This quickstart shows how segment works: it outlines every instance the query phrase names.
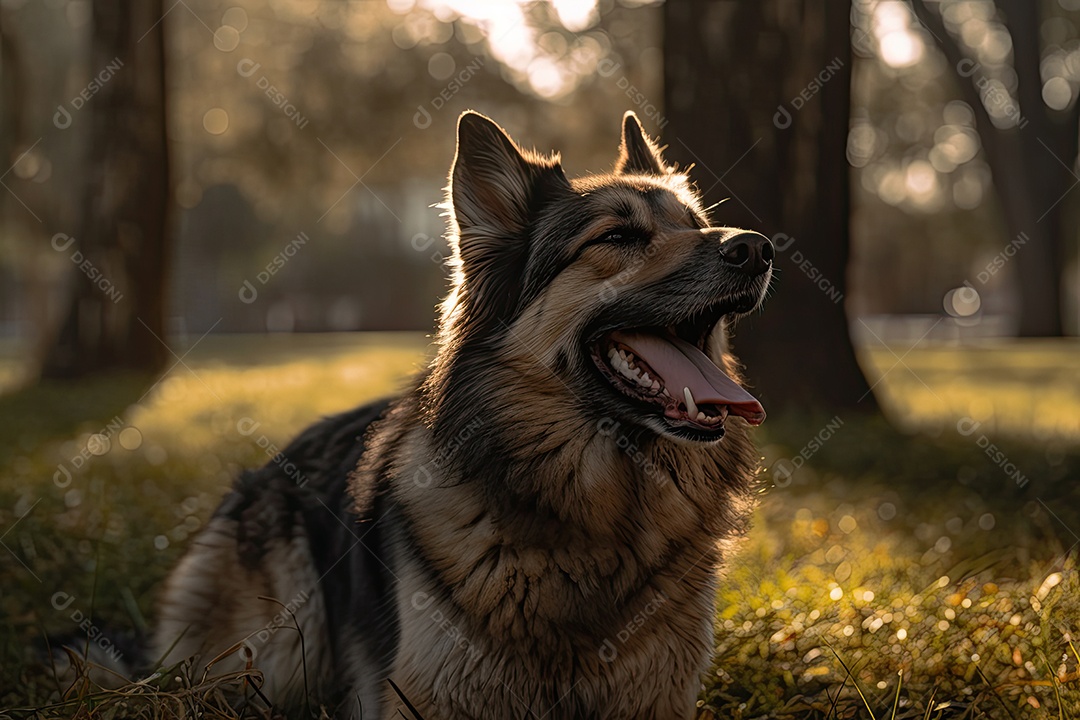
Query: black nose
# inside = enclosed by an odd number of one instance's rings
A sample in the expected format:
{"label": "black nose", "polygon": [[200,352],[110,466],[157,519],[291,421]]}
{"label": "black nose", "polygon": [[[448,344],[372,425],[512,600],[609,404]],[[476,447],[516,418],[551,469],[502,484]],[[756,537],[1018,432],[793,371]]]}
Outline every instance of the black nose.
{"label": "black nose", "polygon": [[760,234],[747,232],[735,236],[725,241],[721,246],[722,257],[725,263],[738,268],[748,275],[753,276],[759,275],[767,271],[770,267],[775,254],[774,246],[769,239]]}

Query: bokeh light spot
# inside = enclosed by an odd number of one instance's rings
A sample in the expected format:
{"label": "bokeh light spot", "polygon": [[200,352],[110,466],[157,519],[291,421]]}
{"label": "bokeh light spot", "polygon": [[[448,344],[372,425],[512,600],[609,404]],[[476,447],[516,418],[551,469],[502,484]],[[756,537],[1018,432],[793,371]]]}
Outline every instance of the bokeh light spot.
{"label": "bokeh light spot", "polygon": [[218,135],[225,133],[229,125],[229,117],[227,112],[221,108],[211,108],[204,113],[203,122],[204,129],[211,134]]}
{"label": "bokeh light spot", "polygon": [[567,30],[576,33],[587,29],[599,19],[597,0],[553,0],[552,3],[560,21]]}
{"label": "bokeh light spot", "polygon": [[234,50],[238,47],[240,39],[240,33],[235,27],[224,25],[217,29],[214,34],[214,44],[217,49],[224,52],[230,52]]}
{"label": "bokeh light spot", "polygon": [[431,76],[438,80],[446,80],[452,76],[456,68],[456,62],[450,54],[443,52],[433,54],[428,62],[428,71]]}
{"label": "bokeh light spot", "polygon": [[891,31],[880,39],[880,50],[882,58],[889,66],[896,68],[903,68],[912,66],[920,61],[924,53],[924,46],[921,38],[905,28],[904,30]]}
{"label": "bokeh light spot", "polygon": [[1042,97],[1047,106],[1054,110],[1063,110],[1068,107],[1072,99],[1072,91],[1070,83],[1064,77],[1053,77],[1044,84],[1042,90]]}
{"label": "bokeh light spot", "polygon": [[126,427],[118,434],[118,441],[122,448],[129,451],[138,449],[142,445],[143,437],[141,431],[134,427]]}
{"label": "bokeh light spot", "polygon": [[234,28],[236,31],[241,32],[245,30],[248,24],[248,16],[245,10],[241,7],[232,7],[225,11],[222,17],[221,24],[227,26]]}
{"label": "bokeh light spot", "polygon": [[981,299],[977,290],[969,286],[965,286],[951,290],[946,293],[943,304],[946,312],[953,317],[969,317],[978,312],[981,307]]}
{"label": "bokeh light spot", "polygon": [[111,447],[111,442],[108,436],[98,433],[90,436],[87,442],[87,449],[92,455],[101,456],[107,453]]}

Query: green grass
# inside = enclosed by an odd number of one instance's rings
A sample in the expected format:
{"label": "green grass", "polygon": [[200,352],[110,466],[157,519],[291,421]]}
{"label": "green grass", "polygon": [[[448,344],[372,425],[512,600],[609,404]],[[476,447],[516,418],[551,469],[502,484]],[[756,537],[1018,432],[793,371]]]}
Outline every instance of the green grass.
{"label": "green grass", "polygon": [[[727,572],[719,594],[717,660],[702,696],[701,717],[732,718],[1056,718],[1080,715],[1080,656],[1072,638],[1080,629],[1080,591],[1071,552],[1080,532],[1080,410],[1079,347],[1074,343],[1023,343],[961,349],[932,347],[913,351],[883,378],[878,392],[894,423],[843,418],[770,417],[760,433],[766,489],[753,528]],[[58,701],[63,691],[33,659],[43,634],[71,631],[76,609],[121,646],[123,629],[144,627],[151,615],[155,588],[241,468],[266,462],[266,453],[236,427],[244,417],[260,423],[259,432],[280,443],[319,416],[392,392],[425,360],[426,340],[416,335],[376,335],[206,339],[158,384],[120,377],[72,386],[50,385],[0,397],[0,542],[0,672],[0,708],[39,706]],[[217,700],[213,689],[184,690],[181,668],[125,694],[98,694],[86,683],[70,691],[83,699],[41,715],[71,718],[77,705],[96,705],[95,717],[129,716],[137,705],[167,714]],[[831,420],[830,436],[794,474],[772,475],[778,460],[794,458]],[[979,444],[984,434],[1029,482],[1021,488]],[[863,357],[874,380],[897,361],[883,347]],[[956,421],[966,415],[983,423],[969,436],[956,431]],[[0,378],[15,378],[11,367],[0,367]],[[72,602],[57,610],[57,592]],[[219,680],[240,687],[242,677]]]}

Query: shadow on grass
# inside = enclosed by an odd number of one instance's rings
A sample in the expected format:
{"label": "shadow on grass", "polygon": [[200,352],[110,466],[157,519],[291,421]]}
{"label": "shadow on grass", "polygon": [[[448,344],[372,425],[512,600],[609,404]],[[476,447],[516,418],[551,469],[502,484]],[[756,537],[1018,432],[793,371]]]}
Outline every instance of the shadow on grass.
{"label": "shadow on grass", "polygon": [[767,515],[782,515],[805,505],[828,507],[830,502],[880,510],[889,527],[908,534],[929,533],[929,526],[944,526],[951,517],[963,517],[967,523],[978,522],[981,513],[993,515],[976,547],[964,547],[971,557],[996,556],[999,551],[1028,558],[1055,559],[1080,540],[1080,446],[1064,440],[1036,441],[997,433],[989,427],[966,422],[944,426],[936,433],[898,431],[884,417],[826,417],[819,415],[777,414],[769,418],[758,443],[764,457],[762,483],[767,490],[762,504]]}
{"label": "shadow on grass", "polygon": [[45,441],[72,437],[82,426],[105,427],[111,419],[123,414],[128,407],[138,402],[153,385],[155,378],[147,375],[117,374],[89,380],[71,381],[47,381],[19,388],[0,395],[0,465],[6,464],[16,455],[33,452]]}

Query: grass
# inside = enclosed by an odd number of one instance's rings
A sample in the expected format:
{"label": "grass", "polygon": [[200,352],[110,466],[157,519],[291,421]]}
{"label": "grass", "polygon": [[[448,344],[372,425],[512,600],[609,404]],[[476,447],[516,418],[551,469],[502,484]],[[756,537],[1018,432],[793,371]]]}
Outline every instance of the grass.
{"label": "grass", "polygon": [[[766,489],[753,529],[720,584],[716,659],[700,701],[703,718],[1062,718],[1080,715],[1080,590],[1073,560],[1080,524],[1080,388],[1076,376],[1080,348],[1074,343],[1038,343],[975,347],[867,350],[863,361],[873,379],[884,373],[878,392],[900,432],[883,422],[843,418],[770,417],[761,432]],[[16,708],[42,707],[39,717],[113,717],[227,714],[222,691],[251,685],[240,675],[200,683],[181,666],[119,694],[102,690],[88,681],[61,688],[35,659],[44,634],[71,632],[82,618],[90,618],[78,632],[129,656],[128,636],[146,628],[156,588],[191,536],[209,515],[238,469],[267,461],[257,435],[280,443],[317,417],[394,391],[423,361],[426,343],[419,335],[207,338],[157,386],[144,379],[114,378],[76,386],[45,386],[0,398],[0,662],[0,716],[27,716]],[[956,422],[965,415],[983,423],[969,435],[957,431]],[[801,450],[810,458],[792,473],[781,472]],[[259,432],[245,436],[236,424],[259,422]],[[0,377],[14,378],[11,368],[0,367]]]}

